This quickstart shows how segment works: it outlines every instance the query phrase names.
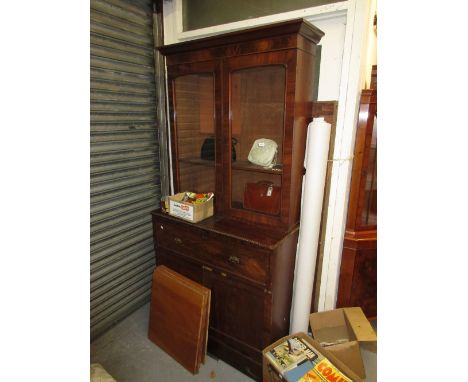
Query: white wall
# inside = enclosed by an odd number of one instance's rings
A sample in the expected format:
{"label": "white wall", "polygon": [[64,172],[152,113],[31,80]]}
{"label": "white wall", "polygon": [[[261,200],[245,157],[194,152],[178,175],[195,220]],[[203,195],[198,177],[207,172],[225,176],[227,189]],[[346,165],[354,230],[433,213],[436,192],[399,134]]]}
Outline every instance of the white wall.
{"label": "white wall", "polygon": [[370,17],[372,22],[369,23],[367,31],[368,38],[366,58],[366,72],[365,76],[366,82],[366,88],[369,88],[371,76],[372,66],[377,64],[377,37],[376,30],[373,25],[374,14],[375,15],[377,11],[377,0],[371,0],[370,13]]}
{"label": "white wall", "polygon": [[336,304],[344,234],[347,213],[356,127],[360,95],[365,83],[366,57],[369,25],[372,21],[370,17],[371,0],[349,0],[347,18],[339,96],[339,102],[333,158],[330,192],[325,231],[324,250],[322,264],[318,306],[319,311],[327,310],[335,308]]}
{"label": "white wall", "polygon": [[346,15],[344,14],[321,20],[310,20],[311,18],[306,18],[325,33],[319,44],[322,48],[321,57],[320,74],[318,94],[318,100],[323,101],[338,100],[339,96],[343,56],[344,43],[346,27]]}

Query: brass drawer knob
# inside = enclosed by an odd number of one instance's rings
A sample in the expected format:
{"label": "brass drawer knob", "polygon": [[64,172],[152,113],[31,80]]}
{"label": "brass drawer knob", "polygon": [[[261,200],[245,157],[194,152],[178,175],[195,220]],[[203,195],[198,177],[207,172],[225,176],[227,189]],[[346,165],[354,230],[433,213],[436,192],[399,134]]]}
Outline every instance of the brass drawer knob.
{"label": "brass drawer knob", "polygon": [[177,237],[175,237],[174,240],[174,242],[178,244],[182,244],[182,239],[181,239]]}
{"label": "brass drawer knob", "polygon": [[229,256],[229,257],[228,261],[233,264],[240,264],[240,258],[236,256]]}

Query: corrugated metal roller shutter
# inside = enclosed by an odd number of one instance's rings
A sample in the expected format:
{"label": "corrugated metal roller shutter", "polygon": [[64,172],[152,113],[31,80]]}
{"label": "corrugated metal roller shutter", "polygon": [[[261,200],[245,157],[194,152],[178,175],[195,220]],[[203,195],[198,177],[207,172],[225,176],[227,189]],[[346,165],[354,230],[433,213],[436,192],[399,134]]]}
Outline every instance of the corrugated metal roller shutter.
{"label": "corrugated metal roller shutter", "polygon": [[158,131],[156,124],[156,107],[154,75],[152,1],[92,0],[91,5],[91,318],[91,338],[95,337],[150,299],[151,273],[155,266],[150,212],[158,204],[160,196]]}

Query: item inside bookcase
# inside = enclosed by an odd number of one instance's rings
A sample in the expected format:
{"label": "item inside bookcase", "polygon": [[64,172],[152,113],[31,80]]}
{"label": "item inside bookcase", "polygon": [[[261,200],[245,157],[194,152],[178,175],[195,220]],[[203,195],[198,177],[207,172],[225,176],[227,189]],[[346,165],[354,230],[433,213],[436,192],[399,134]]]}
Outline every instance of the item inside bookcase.
{"label": "item inside bookcase", "polygon": [[246,183],[244,193],[243,208],[251,210],[275,215],[280,213],[280,202],[281,188],[268,181],[261,181],[254,183]]}
{"label": "item inside bookcase", "polygon": [[211,192],[207,193],[183,192],[167,197],[168,203],[168,213],[173,216],[195,223],[212,216],[214,211],[213,204],[214,193]]}
{"label": "item inside bookcase", "polygon": [[[213,137],[209,137],[204,140],[202,145],[201,150],[200,158],[204,160],[209,160],[214,161],[215,159],[215,138]],[[238,142],[237,138],[232,138],[231,155],[231,159],[232,161],[236,161],[237,156],[236,151],[236,146]]]}
{"label": "item inside bookcase", "polygon": [[272,168],[276,164],[278,149],[278,144],[273,140],[265,138],[262,138],[255,140],[249,153],[248,158],[249,162],[263,167]]}

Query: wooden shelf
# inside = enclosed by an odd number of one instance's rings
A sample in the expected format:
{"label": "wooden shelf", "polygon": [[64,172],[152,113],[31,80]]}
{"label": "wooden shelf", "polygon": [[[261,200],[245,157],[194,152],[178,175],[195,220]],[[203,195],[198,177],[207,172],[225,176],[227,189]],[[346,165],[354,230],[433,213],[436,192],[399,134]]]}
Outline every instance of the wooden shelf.
{"label": "wooden shelf", "polygon": [[189,158],[185,159],[179,159],[179,162],[182,163],[186,163],[190,164],[203,166],[210,167],[214,167],[215,165],[215,161],[213,160],[206,160],[198,158]]}
{"label": "wooden shelf", "polygon": [[[237,202],[233,201],[231,205],[232,208],[234,208],[247,211],[251,211],[251,210],[244,208],[243,203],[241,202]],[[255,213],[259,213],[265,215],[277,216],[279,214],[275,214],[264,212],[255,211],[257,212]]]}
{"label": "wooden shelf", "polygon": [[[281,175],[283,172],[282,165],[277,165],[281,168],[267,168],[253,164],[248,161],[237,161],[232,163],[232,170],[238,170],[256,172],[271,174]],[[199,158],[186,158],[184,159],[179,159],[179,163],[186,163],[196,165],[211,167],[215,167],[215,161],[208,160],[204,160]]]}
{"label": "wooden shelf", "polygon": [[232,169],[235,170],[239,170],[257,172],[272,174],[282,174],[283,170],[282,170],[282,165],[277,165],[281,167],[279,168],[264,168],[264,167],[253,164],[248,161],[235,161],[237,162],[232,162]]}

